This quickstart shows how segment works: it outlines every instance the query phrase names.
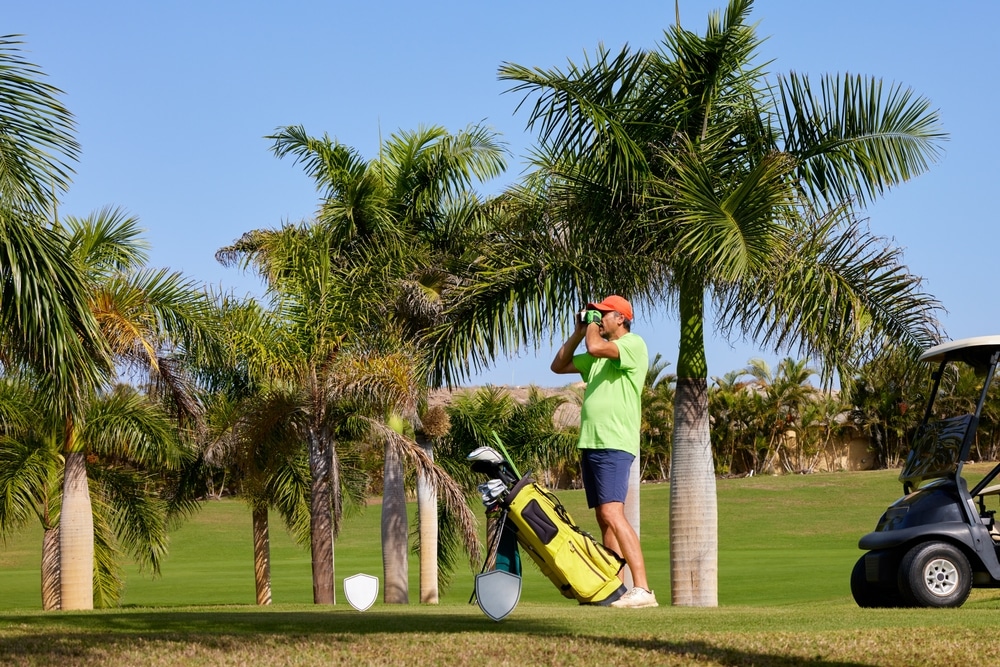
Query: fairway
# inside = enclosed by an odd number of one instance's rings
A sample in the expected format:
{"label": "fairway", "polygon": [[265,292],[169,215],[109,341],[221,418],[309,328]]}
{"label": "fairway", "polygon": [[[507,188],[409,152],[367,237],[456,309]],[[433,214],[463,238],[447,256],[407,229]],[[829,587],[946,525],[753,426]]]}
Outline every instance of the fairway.
{"label": "fairway", "polygon": [[[0,664],[123,667],[134,665],[360,664],[367,665],[651,665],[932,665],[973,663],[999,651],[1000,592],[977,589],[961,609],[859,609],[849,592],[849,571],[858,556],[857,537],[871,529],[884,507],[898,496],[897,471],[719,479],[720,551],[720,607],[705,609],[669,606],[668,485],[646,485],[642,488],[643,538],[652,581],[662,605],[658,609],[626,610],[581,606],[564,598],[528,562],[519,606],[499,624],[468,603],[474,576],[469,567],[458,572],[439,606],[376,604],[365,613],[353,610],[342,596],[342,578],[360,572],[381,576],[378,504],[348,519],[336,548],[338,603],[331,607],[312,606],[308,552],[294,545],[281,527],[272,526],[274,606],[254,606],[249,512],[236,500],[214,501],[174,533],[162,577],[155,580],[130,568],[124,609],[87,612],[40,612],[38,585],[39,531],[30,529],[7,543],[0,555]],[[558,494],[585,529],[595,527],[580,491],[562,491]],[[416,560],[410,561],[411,601],[418,597]],[[976,479],[989,466],[968,466],[969,477]]]}
{"label": "fairway", "polygon": [[[755,477],[719,480],[719,605],[782,605],[815,602],[852,603],[848,574],[861,552],[857,547],[858,537],[871,530],[884,508],[902,493],[893,471]],[[238,499],[205,502],[202,510],[171,534],[170,551],[158,579],[129,566],[124,604],[128,607],[165,607],[199,605],[254,605],[250,513]],[[41,531],[33,526],[7,542],[0,553],[0,611],[40,609],[39,574]],[[347,519],[335,547],[338,603],[347,606],[342,590],[342,578],[362,572],[382,578],[379,504],[373,504]],[[651,583],[663,605],[669,603],[669,484],[649,484],[641,487],[642,537]],[[271,528],[272,584],[275,604],[311,604],[312,598],[309,552],[295,544],[276,519]],[[566,599],[525,559],[521,601],[575,607],[575,602]],[[467,605],[472,590],[475,571],[465,562],[442,595],[442,605]],[[579,525],[596,533],[594,514],[586,508],[582,490],[562,490],[557,493]],[[410,557],[411,606],[419,599],[417,560]],[[973,479],[989,466],[969,466],[966,473]],[[975,599],[998,597],[993,592],[979,592]]]}

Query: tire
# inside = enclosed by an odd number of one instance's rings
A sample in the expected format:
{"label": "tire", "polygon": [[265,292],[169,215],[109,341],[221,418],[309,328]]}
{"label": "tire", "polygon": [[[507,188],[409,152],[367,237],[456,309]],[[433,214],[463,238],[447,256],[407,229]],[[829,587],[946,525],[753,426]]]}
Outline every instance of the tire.
{"label": "tire", "polygon": [[902,606],[901,596],[895,587],[889,588],[867,581],[864,555],[855,564],[851,574],[850,584],[853,597],[858,606],[862,608],[893,608]]}
{"label": "tire", "polygon": [[949,543],[943,542],[926,542],[915,546],[908,551],[901,561],[898,577],[899,589],[905,601],[921,607],[959,607],[967,600],[972,587],[972,573],[968,559],[960,549]]}

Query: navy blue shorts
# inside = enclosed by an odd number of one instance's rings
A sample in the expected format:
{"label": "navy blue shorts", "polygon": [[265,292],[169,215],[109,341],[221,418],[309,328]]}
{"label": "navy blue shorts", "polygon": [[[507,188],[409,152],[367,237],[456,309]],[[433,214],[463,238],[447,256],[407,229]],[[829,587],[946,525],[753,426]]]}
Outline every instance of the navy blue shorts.
{"label": "navy blue shorts", "polygon": [[627,495],[630,469],[635,458],[631,453],[615,449],[581,449],[581,468],[588,506],[592,508],[611,502],[625,502]]}

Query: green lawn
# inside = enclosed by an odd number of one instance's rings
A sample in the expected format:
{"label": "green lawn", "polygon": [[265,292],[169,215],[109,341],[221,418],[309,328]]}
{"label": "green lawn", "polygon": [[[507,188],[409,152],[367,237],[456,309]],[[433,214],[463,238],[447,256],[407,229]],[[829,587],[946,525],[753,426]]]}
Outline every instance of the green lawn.
{"label": "green lawn", "polygon": [[[659,609],[633,610],[582,607],[564,598],[527,562],[520,605],[502,623],[494,623],[468,602],[474,573],[464,568],[438,606],[417,605],[417,566],[411,561],[411,605],[376,605],[361,613],[346,604],[339,582],[360,571],[381,577],[378,505],[348,520],[336,548],[338,605],[320,608],[312,605],[308,553],[294,545],[279,526],[272,530],[274,605],[268,609],[254,606],[249,513],[236,501],[213,502],[174,534],[162,577],[154,580],[130,570],[125,609],[89,612],[42,613],[39,609],[38,579],[40,533],[30,530],[8,542],[0,553],[0,664],[149,665],[242,664],[464,664],[751,665],[935,665],[977,661],[1000,650],[1000,591],[976,590],[962,609],[861,610],[852,601],[848,583],[851,566],[860,555],[856,539],[872,528],[880,513],[902,491],[893,471],[719,480],[720,524],[720,608],[711,609],[669,607],[668,485],[642,487],[643,540],[652,583],[663,605]],[[580,525],[592,530],[595,523],[579,491],[558,492]]]}
{"label": "green lawn", "polygon": [[[770,605],[823,600],[842,601],[849,598],[848,575],[859,554],[857,538],[872,528],[883,508],[901,493],[893,471],[747,478],[718,481],[720,533],[719,585],[721,605],[759,604]],[[130,567],[125,598],[126,606],[157,606],[251,604],[254,600],[250,514],[239,501],[225,500],[206,502],[202,511],[171,534],[170,556],[165,560],[161,577],[154,579]],[[38,566],[42,533],[36,528],[14,538],[0,552],[0,610],[37,609],[40,605]],[[341,579],[362,572],[381,577],[379,505],[375,504],[347,520],[335,548],[338,601],[342,601]],[[668,484],[653,484],[642,487],[642,537],[651,583],[662,602],[669,602]],[[275,603],[311,603],[312,593],[308,551],[295,545],[278,522],[271,530],[273,597]],[[569,604],[526,558],[522,601]],[[582,490],[557,492],[577,522],[586,529],[597,532],[592,512],[586,509]],[[473,571],[467,567],[456,574],[452,586],[442,595],[442,604],[466,604],[473,586]],[[415,558],[411,560],[411,601],[418,599],[418,568]]]}

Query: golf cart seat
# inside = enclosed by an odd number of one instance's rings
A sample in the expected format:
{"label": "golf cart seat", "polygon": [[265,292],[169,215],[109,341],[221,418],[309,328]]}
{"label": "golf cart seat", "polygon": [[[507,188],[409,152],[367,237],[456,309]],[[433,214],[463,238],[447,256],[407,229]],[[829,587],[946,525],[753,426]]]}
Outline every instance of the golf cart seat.
{"label": "golf cart seat", "polygon": [[[981,518],[989,530],[990,535],[995,544],[1000,544],[1000,527],[994,519],[994,512],[990,511],[987,516],[981,516]],[[980,499],[987,496],[996,495],[1000,495],[1000,484],[989,486],[979,491],[977,495]]]}

